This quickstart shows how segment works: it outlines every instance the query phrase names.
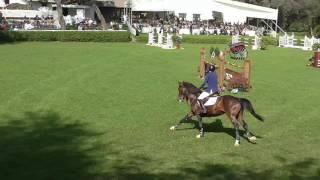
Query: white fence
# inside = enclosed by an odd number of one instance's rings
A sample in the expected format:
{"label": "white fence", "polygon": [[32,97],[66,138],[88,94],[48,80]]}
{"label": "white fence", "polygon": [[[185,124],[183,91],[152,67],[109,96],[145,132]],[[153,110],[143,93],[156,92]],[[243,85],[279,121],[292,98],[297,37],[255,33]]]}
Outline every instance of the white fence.
{"label": "white fence", "polygon": [[279,36],[279,47],[294,48],[296,47],[297,43],[296,44],[297,40],[297,38],[296,40],[293,33],[291,36],[286,33],[285,34],[284,36]]}
{"label": "white fence", "polygon": [[299,48],[305,50],[312,50],[313,45],[317,43],[320,43],[320,39],[318,39],[314,37],[308,38],[306,35],[304,38],[301,42],[303,42],[303,44],[298,44],[297,41],[298,41],[293,34],[291,36],[286,33],[285,34],[284,36],[279,36],[279,47],[290,48]]}
{"label": "white fence", "polygon": [[312,50],[313,45],[317,43],[320,43],[320,39],[317,39],[314,37],[309,38],[306,36],[305,35],[304,42],[303,50]]}

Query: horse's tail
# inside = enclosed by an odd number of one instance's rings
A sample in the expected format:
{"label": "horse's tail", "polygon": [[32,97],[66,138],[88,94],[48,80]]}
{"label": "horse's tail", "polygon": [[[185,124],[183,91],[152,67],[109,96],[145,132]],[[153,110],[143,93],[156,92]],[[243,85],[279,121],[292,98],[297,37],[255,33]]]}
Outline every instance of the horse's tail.
{"label": "horse's tail", "polygon": [[264,118],[255,112],[255,111],[251,103],[248,99],[242,98],[240,98],[240,102],[242,111],[246,109],[247,110],[257,119],[261,121],[264,121]]}

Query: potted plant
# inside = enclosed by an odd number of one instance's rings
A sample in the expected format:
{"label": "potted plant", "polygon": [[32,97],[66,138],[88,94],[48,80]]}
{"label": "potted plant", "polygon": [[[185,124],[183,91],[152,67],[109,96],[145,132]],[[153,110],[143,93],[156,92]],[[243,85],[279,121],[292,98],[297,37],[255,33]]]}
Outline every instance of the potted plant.
{"label": "potted plant", "polygon": [[313,51],[316,51],[320,50],[320,43],[315,43],[312,47]]}
{"label": "potted plant", "polygon": [[218,57],[220,53],[220,49],[217,47],[211,47],[209,52],[210,54],[208,55],[212,58]]}
{"label": "potted plant", "polygon": [[263,50],[267,50],[268,47],[267,46],[266,41],[265,43],[266,40],[262,38],[261,40],[261,44],[259,45],[261,45],[260,49]]}
{"label": "potted plant", "polygon": [[183,37],[178,34],[177,33],[174,37],[173,35],[173,39],[176,45],[177,50],[178,49],[181,49],[182,38]]}

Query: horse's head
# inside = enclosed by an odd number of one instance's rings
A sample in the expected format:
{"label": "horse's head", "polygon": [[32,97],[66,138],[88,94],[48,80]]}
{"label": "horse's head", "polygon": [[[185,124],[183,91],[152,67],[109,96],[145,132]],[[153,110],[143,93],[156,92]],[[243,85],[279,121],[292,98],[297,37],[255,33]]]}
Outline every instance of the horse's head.
{"label": "horse's head", "polygon": [[177,100],[180,102],[184,102],[182,101],[189,99],[187,98],[188,96],[188,92],[187,87],[184,86],[184,82],[179,82],[178,91],[179,92],[178,95]]}
{"label": "horse's head", "polygon": [[195,86],[191,83],[185,82],[181,81],[183,82],[179,82],[178,93],[179,91],[178,97],[179,98],[177,98],[179,102],[183,102],[185,99],[186,101],[190,100],[191,96],[193,96],[198,97],[201,93],[202,91]]}

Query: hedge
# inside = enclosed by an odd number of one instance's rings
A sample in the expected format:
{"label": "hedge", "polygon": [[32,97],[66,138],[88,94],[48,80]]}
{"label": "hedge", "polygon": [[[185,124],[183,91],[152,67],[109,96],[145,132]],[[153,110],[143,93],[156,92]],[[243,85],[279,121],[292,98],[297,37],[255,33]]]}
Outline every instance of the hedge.
{"label": "hedge", "polygon": [[[10,31],[8,32],[0,32],[0,42],[28,41],[67,41],[90,42],[130,42],[131,40],[129,32],[118,32],[120,31],[115,32],[97,31]],[[202,36],[184,35],[181,43],[190,43],[213,44],[229,44],[231,41],[231,36]],[[268,37],[263,37],[263,43],[266,45],[272,45],[277,46],[278,41],[274,38]],[[141,34],[135,38],[137,42],[147,43],[148,39],[148,34]],[[246,38],[251,44],[253,40],[252,37],[241,37],[242,42]]]}
{"label": "hedge", "polygon": [[143,43],[147,43],[148,41],[148,34],[139,34],[139,35],[135,37],[137,43],[138,42]]}
{"label": "hedge", "polygon": [[[182,41],[182,43],[188,43],[215,44],[230,44],[231,42],[231,36],[219,35],[214,35],[216,36],[210,35],[212,36],[199,35],[201,36],[193,35],[184,35]],[[277,46],[278,41],[277,40],[277,39],[269,37],[263,37],[263,39],[262,39],[266,46],[267,45],[272,45]],[[148,35],[146,34],[141,34],[135,38],[137,42],[146,43],[148,42]],[[241,41],[247,40],[249,44],[252,44],[254,40],[253,37],[249,37],[243,36],[241,37]]]}
{"label": "hedge", "polygon": [[131,40],[130,35],[127,31],[121,32],[115,32],[95,31],[11,31],[7,32],[0,32],[0,42],[4,42],[25,41],[63,41],[61,42],[67,41],[90,42],[130,42]]}
{"label": "hedge", "polygon": [[275,38],[270,37],[266,36],[265,35],[262,39],[262,43],[263,41],[264,45],[268,45],[277,46],[278,44],[278,40]]}
{"label": "hedge", "polygon": [[[227,44],[231,42],[231,37],[229,36],[205,36],[187,35],[183,35],[182,42],[183,43],[189,43],[214,44]],[[136,37],[136,41],[138,42],[147,43],[148,41],[148,34],[140,34],[140,35]]]}
{"label": "hedge", "polygon": [[227,44],[231,43],[231,36],[223,36],[225,35],[219,36],[208,36],[202,35],[204,36],[192,35],[185,35],[184,37],[183,35],[182,42],[185,43],[194,43],[199,44],[197,43],[206,44]]}

